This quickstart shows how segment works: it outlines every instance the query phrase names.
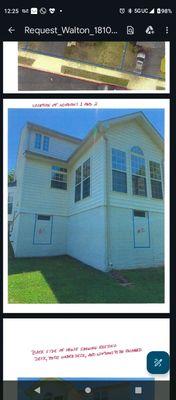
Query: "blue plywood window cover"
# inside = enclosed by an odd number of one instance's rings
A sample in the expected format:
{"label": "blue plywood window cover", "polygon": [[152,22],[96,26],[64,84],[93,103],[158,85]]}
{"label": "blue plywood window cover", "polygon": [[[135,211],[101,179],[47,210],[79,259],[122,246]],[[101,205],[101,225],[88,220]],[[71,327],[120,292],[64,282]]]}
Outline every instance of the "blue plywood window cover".
{"label": "blue plywood window cover", "polygon": [[[147,211],[136,210],[132,210],[133,227],[133,238],[134,248],[149,248],[151,247],[150,232],[150,225],[149,212]],[[141,218],[146,218],[147,216],[148,224],[148,243],[150,243],[146,246],[136,246],[135,239],[135,222],[134,220],[135,216],[141,217]],[[144,213],[145,213],[145,217],[144,217]]]}
{"label": "blue plywood window cover", "polygon": [[[36,214],[35,217],[34,229],[33,236],[33,245],[50,245],[52,244],[52,240],[53,224],[53,216],[49,216]],[[51,226],[50,237],[50,241],[47,243],[36,243],[35,240],[35,235],[37,220],[46,220],[50,221],[51,219]]]}

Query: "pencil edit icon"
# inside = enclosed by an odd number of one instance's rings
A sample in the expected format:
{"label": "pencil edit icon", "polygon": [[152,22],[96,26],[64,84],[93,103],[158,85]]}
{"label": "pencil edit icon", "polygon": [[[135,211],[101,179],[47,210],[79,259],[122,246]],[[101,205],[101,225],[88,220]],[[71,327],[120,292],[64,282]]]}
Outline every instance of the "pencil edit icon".
{"label": "pencil edit icon", "polygon": [[147,356],[147,369],[150,374],[165,374],[169,371],[170,363],[169,355],[167,352],[163,351],[151,351],[153,352],[149,352]]}

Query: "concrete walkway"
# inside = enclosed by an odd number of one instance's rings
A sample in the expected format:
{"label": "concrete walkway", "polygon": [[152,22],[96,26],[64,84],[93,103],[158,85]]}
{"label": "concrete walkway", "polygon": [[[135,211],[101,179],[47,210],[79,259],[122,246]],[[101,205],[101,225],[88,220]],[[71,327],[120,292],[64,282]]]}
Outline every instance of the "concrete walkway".
{"label": "concrete walkway", "polygon": [[[121,79],[125,79],[129,81],[126,88],[130,90],[157,90],[156,87],[158,86],[164,90],[166,85],[160,80],[147,77],[144,77],[128,73],[110,69],[103,67],[86,64],[82,63],[83,62],[72,61],[65,59],[48,56],[21,50],[20,50],[18,54],[19,58],[19,66],[27,68],[31,68],[37,70],[69,77],[74,78],[74,75],[63,74],[61,71],[62,66],[79,69],[83,71],[93,72],[93,73],[105,75],[111,77],[115,77]],[[98,81],[91,78],[92,82],[103,83],[100,81]],[[83,78],[77,76],[77,78],[85,80],[90,81],[89,79]],[[31,63],[28,61],[31,60]],[[115,85],[118,86],[118,84]]]}

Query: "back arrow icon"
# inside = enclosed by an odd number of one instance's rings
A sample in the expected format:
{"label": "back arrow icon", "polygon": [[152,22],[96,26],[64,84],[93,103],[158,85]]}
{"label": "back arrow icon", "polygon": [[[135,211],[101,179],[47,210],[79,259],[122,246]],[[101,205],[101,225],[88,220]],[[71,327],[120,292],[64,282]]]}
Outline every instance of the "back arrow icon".
{"label": "back arrow icon", "polygon": [[8,29],[9,33],[13,34],[12,33],[16,30],[15,29],[11,27]]}

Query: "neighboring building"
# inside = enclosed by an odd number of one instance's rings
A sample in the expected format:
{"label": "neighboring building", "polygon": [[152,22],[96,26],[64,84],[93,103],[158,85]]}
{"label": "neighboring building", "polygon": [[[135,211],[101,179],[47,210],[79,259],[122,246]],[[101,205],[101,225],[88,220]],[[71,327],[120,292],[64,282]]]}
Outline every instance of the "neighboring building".
{"label": "neighboring building", "polygon": [[13,224],[14,214],[14,205],[16,189],[16,181],[8,183],[8,229],[9,233],[11,233]]}
{"label": "neighboring building", "polygon": [[11,238],[15,257],[37,257],[63,255],[67,254],[91,266],[104,271],[112,269],[151,267],[163,265],[164,261],[164,217],[163,194],[163,170],[164,148],[163,141],[159,134],[142,112],[138,112],[129,115],[104,121],[97,123],[83,140],[60,133],[28,122],[22,132],[19,148],[16,171],[17,187],[15,202],[15,218]]}

